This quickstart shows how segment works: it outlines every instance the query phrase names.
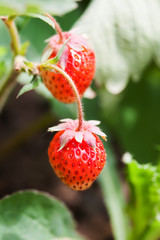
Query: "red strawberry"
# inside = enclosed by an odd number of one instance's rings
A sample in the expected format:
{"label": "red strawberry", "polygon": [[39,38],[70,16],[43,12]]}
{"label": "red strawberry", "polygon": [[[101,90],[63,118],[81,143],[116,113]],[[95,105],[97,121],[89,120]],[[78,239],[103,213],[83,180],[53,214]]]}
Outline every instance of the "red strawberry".
{"label": "red strawberry", "polygon": [[[62,32],[62,38],[61,40],[58,34],[54,36],[50,39],[49,43],[44,52],[44,54],[49,53],[49,58],[55,57],[65,41],[69,39],[57,65],[61,68],[71,77],[75,84],[81,97],[85,91],[91,83],[94,76],[95,70],[95,55],[93,49],[90,48],[85,38],[79,35],[69,32]],[[41,71],[41,76],[45,85],[56,99],[62,102],[67,103],[72,103],[76,101],[74,93],[70,85],[64,77],[60,74],[56,72],[43,71]]]}
{"label": "red strawberry", "polygon": [[59,131],[53,138],[48,149],[49,161],[57,176],[67,185],[71,188],[78,191],[85,190],[90,187],[100,173],[103,168],[105,164],[106,159],[106,155],[105,150],[102,143],[100,139],[96,134],[101,135],[104,139],[106,135],[96,126],[94,126],[100,123],[97,121],[83,121],[83,128],[81,131],[77,131],[78,125],[78,120],[65,119],[60,121],[64,122],[57,126],[50,128],[49,131]]}

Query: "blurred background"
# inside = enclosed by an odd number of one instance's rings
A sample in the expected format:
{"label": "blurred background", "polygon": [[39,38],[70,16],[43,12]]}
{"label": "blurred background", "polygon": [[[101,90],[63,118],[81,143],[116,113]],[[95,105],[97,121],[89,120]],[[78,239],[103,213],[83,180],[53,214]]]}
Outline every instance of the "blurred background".
{"label": "blurred background", "polygon": [[[97,96],[93,99],[83,99],[86,120],[92,119],[101,121],[101,127],[108,137],[106,148],[109,152],[107,159],[111,162],[113,154],[116,174],[120,177],[124,195],[128,197],[128,189],[125,178],[125,167],[121,161],[122,155],[126,152],[130,152],[139,163],[157,163],[160,156],[160,85],[159,52],[160,32],[159,28],[157,10],[155,5],[149,12],[149,6],[141,1],[142,6],[134,5],[133,1],[122,0],[117,3],[111,1],[97,0],[68,1],[45,1],[49,4],[44,11],[52,4],[57,7],[51,11],[65,32],[73,28],[86,32],[92,45],[96,51],[97,61],[97,72],[91,86]],[[16,99],[18,93],[24,83],[31,79],[27,74],[22,74],[8,97],[0,113],[0,197],[10,194],[18,190],[27,189],[35,189],[48,192],[64,202],[70,209],[76,221],[78,231],[89,239],[96,240],[114,240],[109,216],[106,208],[99,181],[95,182],[89,190],[82,192],[75,192],[66,187],[56,176],[51,168],[48,160],[47,149],[54,134],[47,132],[48,127],[57,124],[60,118],[76,118],[76,106],[63,104],[52,98],[49,92],[42,86],[35,91],[31,91]],[[51,27],[39,19],[24,17],[17,17],[16,24],[20,34],[21,42],[29,41],[30,43],[27,53],[27,59],[31,61],[40,62],[42,52],[46,45],[45,40],[56,33]],[[12,57],[9,34],[2,20],[0,26],[0,75],[2,82],[11,64]],[[13,1],[12,10],[23,11],[22,6]],[[1,15],[5,15],[5,8],[0,9]],[[3,6],[4,2],[0,0],[0,6]],[[34,1],[36,7],[39,1]]]}

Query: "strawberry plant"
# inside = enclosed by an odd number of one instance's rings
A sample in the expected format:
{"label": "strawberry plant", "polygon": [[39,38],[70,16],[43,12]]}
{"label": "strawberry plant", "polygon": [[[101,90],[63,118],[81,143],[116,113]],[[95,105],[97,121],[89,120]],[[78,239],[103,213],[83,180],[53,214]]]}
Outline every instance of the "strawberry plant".
{"label": "strawberry plant", "polygon": [[[69,32],[63,32],[53,18],[51,19],[55,22],[55,26],[57,30],[58,34],[49,39],[49,43],[44,51],[44,55],[43,60],[48,54],[50,58],[54,58],[57,54],[60,49],[67,39],[66,46],[57,64],[60,67],[71,77],[75,84],[81,97],[91,83],[94,76],[95,70],[95,55],[93,49],[88,46],[87,40],[83,36]],[[43,71],[41,71],[41,76],[45,85],[53,95],[58,100],[65,103],[72,103],[76,101],[74,93],[72,89],[62,74],[58,74],[54,72]]]}
{"label": "strawberry plant", "polygon": [[[26,240],[33,239],[45,240],[58,239],[85,239],[100,240],[104,239],[129,240],[156,240],[160,238],[160,204],[159,184],[160,176],[159,160],[160,132],[159,124],[160,118],[159,110],[160,106],[159,36],[160,31],[158,23],[160,6],[158,2],[154,0],[150,3],[143,0],[139,3],[134,1],[122,0],[118,2],[100,0],[82,1],[77,4],[75,0],[53,1],[48,0],[44,2],[38,0],[28,1],[6,0],[0,2],[0,108],[1,112],[0,121],[0,173],[1,179],[0,190],[1,194],[0,207],[0,239],[7,240],[22,239]],[[78,225],[76,229],[73,218],[65,205],[72,211]],[[33,122],[29,122],[30,116],[36,116]]]}

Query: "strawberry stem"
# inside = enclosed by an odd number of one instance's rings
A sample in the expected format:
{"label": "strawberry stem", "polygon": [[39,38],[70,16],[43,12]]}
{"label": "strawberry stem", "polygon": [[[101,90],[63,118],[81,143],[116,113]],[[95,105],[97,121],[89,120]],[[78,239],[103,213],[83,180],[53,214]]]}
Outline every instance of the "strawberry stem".
{"label": "strawberry stem", "polygon": [[81,99],[79,93],[75,84],[72,79],[64,70],[59,67],[55,65],[47,65],[43,63],[44,64],[39,65],[40,70],[42,69],[44,70],[51,71],[55,72],[56,71],[63,75],[67,81],[68,81],[74,92],[75,96],[77,100],[78,112],[79,123],[78,128],[78,129],[76,130],[81,131],[83,123],[83,111]]}
{"label": "strawberry stem", "polygon": [[11,41],[11,46],[15,56],[19,54],[20,52],[20,48],[21,50],[19,35],[15,24],[13,20],[15,19],[9,20],[8,17],[5,17],[3,18],[2,19],[6,25],[10,34],[12,42]]}
{"label": "strawberry stem", "polygon": [[19,37],[18,31],[15,24],[14,19],[10,19],[6,16],[2,16],[1,18],[7,27],[10,35],[11,41],[11,46],[13,53],[12,68],[10,72],[7,76],[7,77],[2,80],[0,84],[0,111],[1,111],[9,95],[16,84],[16,79],[20,73],[15,70],[14,67],[16,56],[20,54],[21,49],[21,45]]}
{"label": "strawberry stem", "polygon": [[59,43],[63,43],[63,39],[62,30],[60,26],[57,22],[50,14],[46,13],[45,14],[46,16],[52,20],[55,25],[55,28],[57,32],[59,35]]}

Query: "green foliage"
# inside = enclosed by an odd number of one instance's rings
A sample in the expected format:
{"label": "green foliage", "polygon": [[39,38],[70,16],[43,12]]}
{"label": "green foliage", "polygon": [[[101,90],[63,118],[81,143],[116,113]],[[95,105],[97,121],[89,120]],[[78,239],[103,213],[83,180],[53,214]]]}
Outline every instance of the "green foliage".
{"label": "green foliage", "polygon": [[26,92],[27,92],[34,89],[39,86],[39,85],[41,82],[41,78],[36,76],[36,74],[29,83],[25,84],[19,92],[17,98]]}
{"label": "green foliage", "polygon": [[105,202],[110,215],[113,229],[114,236],[116,240],[135,240],[139,239],[144,240],[158,240],[160,236],[160,190],[160,165],[156,165],[154,166],[149,163],[147,164],[140,164],[136,161],[132,159],[131,155],[127,152],[124,156],[124,161],[126,164],[126,170],[127,178],[129,185],[130,198],[127,206],[122,194],[121,189],[121,185],[119,181],[119,178],[115,170],[116,168],[113,154],[108,147],[106,150],[108,154],[107,163],[99,178],[100,183]]}
{"label": "green foliage", "polygon": [[0,201],[0,240],[32,240],[30,239],[38,240],[51,240],[66,239],[71,240],[82,239],[76,232],[74,223],[71,216],[69,212],[64,205],[54,198],[50,196],[43,193],[32,191],[27,191],[23,192],[19,192],[5,198]]}
{"label": "green foliage", "polygon": [[[160,3],[156,0],[146,2],[146,0],[137,1],[131,0],[122,0],[118,1],[108,0],[93,0],[88,8],[79,20],[75,26],[79,28],[78,31],[86,33],[89,37],[92,44],[96,52],[97,62],[96,81],[106,86],[106,87],[110,92],[115,94],[121,92],[126,86],[130,78],[130,77],[136,82],[141,76],[143,71],[153,58],[158,65],[160,64],[160,56],[159,52],[160,44],[160,29],[158,23],[160,19],[159,10],[160,12]],[[96,18],[95,15],[95,10],[96,12]]]}
{"label": "green foliage", "polygon": [[53,21],[48,17],[44,15],[40,14],[30,13],[26,13],[28,14],[24,14],[24,16],[31,17],[32,18],[36,18],[40,19],[48,24],[54,29],[55,27],[55,25]]}
{"label": "green foliage", "polygon": [[7,68],[6,63],[6,58],[5,60],[7,52],[7,48],[6,48],[2,46],[0,46],[0,80],[5,73]]}
{"label": "green foliage", "polygon": [[117,140],[120,148],[122,152],[128,151],[133,153],[134,157],[137,161],[142,163],[151,162],[156,163],[158,158],[157,144],[160,144],[160,110],[160,70],[156,66],[152,64],[144,73],[142,78],[140,82],[136,84],[132,82],[129,83],[127,87],[122,93],[118,95],[114,95],[107,93],[105,89],[100,89],[98,93],[99,97],[99,104],[101,108],[102,122],[106,122],[112,134]]}
{"label": "green foliage", "polygon": [[150,164],[140,164],[134,160],[130,159],[126,161],[127,167],[127,173],[128,179],[130,186],[130,201],[128,207],[128,212],[131,218],[132,226],[133,224],[133,229],[131,234],[130,239],[139,239],[144,240],[142,239],[154,240],[159,239],[160,233],[160,190],[159,192],[160,186],[160,166],[153,166]]}
{"label": "green foliage", "polygon": [[105,203],[110,216],[111,221],[113,230],[114,236],[116,240],[124,240],[128,239],[129,231],[129,222],[128,217],[126,211],[126,204],[125,199],[122,192],[121,186],[121,182],[119,181],[119,177],[116,170],[116,166],[115,157],[110,147],[106,147],[107,157],[107,162],[99,178],[99,182],[101,187]]}
{"label": "green foliage", "polygon": [[61,15],[66,13],[76,8],[77,6],[76,1],[74,0],[45,0],[47,1],[39,0],[34,0],[30,1],[26,0],[20,0],[22,1],[15,0],[9,1],[11,0],[1,0],[0,3],[0,15],[20,14],[23,14],[28,12],[31,13],[39,13],[48,12],[55,15]]}

